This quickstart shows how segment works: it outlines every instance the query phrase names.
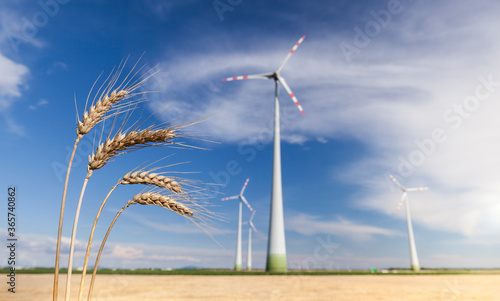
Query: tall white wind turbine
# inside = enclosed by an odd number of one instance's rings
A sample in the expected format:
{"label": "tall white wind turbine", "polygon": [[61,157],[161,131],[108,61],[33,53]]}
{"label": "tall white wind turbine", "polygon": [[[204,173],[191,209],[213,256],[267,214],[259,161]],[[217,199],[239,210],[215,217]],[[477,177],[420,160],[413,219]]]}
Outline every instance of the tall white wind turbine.
{"label": "tall white wind turbine", "polygon": [[235,260],[235,270],[240,272],[242,265],[241,235],[242,217],[242,203],[244,202],[246,206],[250,209],[251,212],[253,212],[253,209],[247,201],[243,195],[245,189],[249,181],[249,178],[247,178],[239,195],[225,198],[221,199],[221,201],[225,201],[240,198],[239,207],[238,229],[237,238],[236,258]]}
{"label": "tall white wind turbine", "polygon": [[281,166],[280,135],[279,103],[278,94],[278,84],[281,83],[301,113],[305,116],[305,113],[295,96],[280,73],[283,68],[292,55],[297,49],[304,39],[304,34],[293,47],[276,71],[270,73],[232,77],[223,79],[223,81],[227,81],[251,79],[273,79],[275,82],[275,107],[274,138],[273,169],[271,203],[269,236],[268,245],[266,267],[266,271],[271,272],[287,272],[287,267],[284,222],[283,211],[282,189]]}
{"label": "tall white wind turbine", "polygon": [[402,207],[404,202],[406,209],[407,224],[408,228],[408,232],[410,251],[411,269],[415,271],[419,271],[420,269],[416,248],[414,237],[411,220],[409,204],[407,194],[408,192],[417,191],[422,191],[429,190],[429,187],[407,188],[401,184],[391,175],[388,176],[397,184],[403,192],[402,197],[398,205],[398,211]]}
{"label": "tall white wind turbine", "polygon": [[248,222],[249,226],[248,233],[248,243],[247,262],[247,270],[252,270],[252,230],[256,232],[258,232],[252,221],[256,211],[254,210]]}

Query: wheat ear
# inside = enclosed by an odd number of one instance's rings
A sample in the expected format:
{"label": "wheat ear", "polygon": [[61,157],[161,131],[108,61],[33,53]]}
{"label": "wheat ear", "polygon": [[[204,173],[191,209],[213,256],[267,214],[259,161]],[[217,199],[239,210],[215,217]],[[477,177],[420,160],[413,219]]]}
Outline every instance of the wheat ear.
{"label": "wheat ear", "polygon": [[89,155],[89,162],[87,168],[88,172],[83,184],[78,202],[74,220],[72,234],[70,242],[70,246],[68,264],[68,271],[66,283],[66,301],[68,301],[70,293],[73,258],[74,254],[74,245],[81,206],[87,183],[92,175],[94,170],[99,169],[106,165],[110,160],[120,154],[124,153],[129,150],[133,150],[149,146],[157,145],[163,143],[168,143],[168,141],[176,136],[175,130],[172,128],[154,130],[150,127],[139,131],[135,130],[124,134],[119,132],[111,139],[108,138],[105,143],[101,143],[94,154]]}
{"label": "wheat ear", "polygon": [[130,172],[125,175],[119,184],[146,184],[153,185],[170,190],[177,193],[183,193],[183,190],[181,186],[175,179],[161,175],[157,173],[149,172],[145,171],[143,172],[135,171],[137,172],[130,173]]}
{"label": "wheat ear", "polygon": [[134,172],[129,172],[112,187],[103,201],[98,211],[93,224],[90,235],[84,260],[78,300],[82,300],[83,294],[83,287],[84,287],[86,271],[88,264],[93,237],[98,220],[106,202],[114,190],[121,184],[140,184],[153,185],[158,187],[167,189],[173,192],[179,193],[183,192],[182,186],[172,178],[166,177],[150,171],[136,171]]}
{"label": "wheat ear", "polygon": [[112,139],[108,139],[103,143],[99,145],[95,153],[89,156],[89,161],[88,170],[94,170],[102,168],[109,160],[117,156],[121,152],[137,147],[143,147],[148,145],[146,144],[161,143],[165,143],[176,136],[175,130],[168,128],[157,130],[147,129],[139,131],[132,131],[125,134],[118,132]]}
{"label": "wheat ear", "polygon": [[[118,68],[116,72],[110,74],[98,91],[96,95],[100,95],[98,100],[91,106],[88,112],[84,112],[82,121],[78,120],[77,127],[77,135],[66,173],[66,176],[63,190],[58,231],[53,290],[53,301],[57,301],[61,242],[63,222],[67,190],[72,163],[79,143],[83,136],[89,132],[99,123],[105,119],[110,110],[115,110],[114,115],[119,114],[126,110],[127,105],[120,106],[119,103],[132,96],[132,92],[139,88],[149,78],[140,76],[138,80],[132,82],[132,78],[138,73],[132,74],[132,71],[126,75],[122,82],[117,84],[126,63],[125,60]],[[89,97],[95,85],[95,82],[89,93]],[[139,60],[132,69],[134,70]]]}
{"label": "wheat ear", "polygon": [[165,195],[158,193],[153,193],[147,192],[135,195],[133,199],[128,202],[122,209],[120,209],[111,223],[105,236],[102,242],[95,262],[88,295],[88,300],[91,300],[94,284],[100,258],[104,247],[110,232],[113,226],[117,219],[124,210],[130,206],[134,204],[149,205],[156,205],[168,209],[184,216],[194,216],[194,213],[191,209],[180,203],[177,200]]}
{"label": "wheat ear", "polygon": [[60,257],[61,242],[63,222],[68,183],[73,160],[79,143],[83,136],[87,133],[101,121],[102,121],[103,117],[113,105],[124,99],[130,92],[129,90],[122,90],[118,92],[114,92],[109,96],[105,95],[103,99],[98,101],[95,105],[90,108],[89,113],[85,112],[83,118],[83,122],[78,121],[77,135],[72,152],[66,173],[66,176],[63,190],[58,231],[56,250],[56,255],[53,290],[53,300],[57,301]]}
{"label": "wheat ear", "polygon": [[88,111],[84,113],[82,121],[78,121],[77,136],[82,137],[86,134],[97,124],[101,121],[104,116],[111,108],[115,104],[122,100],[126,96],[130,93],[128,90],[122,90],[118,91],[114,91],[109,95],[104,96],[104,98],[100,100],[94,105],[91,106]]}

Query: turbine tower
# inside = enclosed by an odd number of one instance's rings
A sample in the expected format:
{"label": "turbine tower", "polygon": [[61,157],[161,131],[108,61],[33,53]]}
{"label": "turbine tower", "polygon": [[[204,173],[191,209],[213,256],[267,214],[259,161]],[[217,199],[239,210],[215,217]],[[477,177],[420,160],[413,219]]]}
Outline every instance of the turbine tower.
{"label": "turbine tower", "polygon": [[280,73],[283,68],[292,55],[297,49],[304,39],[304,34],[293,47],[276,71],[270,73],[232,77],[223,79],[223,81],[227,81],[251,79],[273,79],[275,82],[275,91],[274,104],[275,110],[274,133],[273,170],[270,218],[270,223],[266,267],[266,271],[271,272],[287,272],[285,236],[282,193],[281,161],[280,140],[280,122],[279,109],[278,88],[279,82],[283,86],[301,113],[305,116],[305,113],[295,96]]}
{"label": "turbine tower", "polygon": [[256,232],[258,232],[254,225],[252,221],[256,211],[254,210],[248,222],[249,226],[248,239],[247,266],[247,270],[250,271],[252,270],[252,244],[251,240],[252,236],[252,230]]}
{"label": "turbine tower", "polygon": [[398,211],[402,207],[404,202],[406,208],[406,212],[408,232],[410,252],[411,268],[414,271],[420,271],[420,268],[417,253],[414,237],[411,220],[409,204],[407,194],[408,192],[417,191],[424,191],[430,189],[427,187],[410,188],[406,188],[396,180],[393,176],[389,174],[389,176],[392,180],[394,182],[398,185],[403,192],[402,197],[398,205]]}
{"label": "turbine tower", "polygon": [[225,201],[235,199],[240,199],[239,206],[238,230],[237,235],[237,246],[236,250],[235,269],[236,271],[240,271],[242,266],[242,260],[241,241],[241,237],[242,215],[242,203],[244,202],[248,208],[252,211],[253,211],[252,207],[248,203],[243,195],[245,189],[249,181],[249,178],[247,178],[239,195],[225,198],[221,199],[221,201]]}

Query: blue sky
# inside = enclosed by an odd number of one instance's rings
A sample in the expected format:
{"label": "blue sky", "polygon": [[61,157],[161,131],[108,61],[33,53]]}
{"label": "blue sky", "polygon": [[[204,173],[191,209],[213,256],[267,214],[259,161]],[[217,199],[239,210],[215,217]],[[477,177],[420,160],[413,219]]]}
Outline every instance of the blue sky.
{"label": "blue sky", "polygon": [[[141,164],[148,164],[172,154],[154,166],[190,162],[162,169],[169,172],[192,172],[180,176],[219,186],[201,185],[214,190],[210,208],[226,221],[212,219],[210,233],[218,243],[186,219],[159,208],[137,206],[127,209],[118,221],[108,241],[101,265],[113,267],[176,267],[189,266],[233,268],[235,259],[237,203],[219,202],[220,197],[236,195],[248,176],[251,180],[244,195],[257,211],[253,222],[260,231],[253,238],[253,267],[265,267],[271,187],[273,96],[273,81],[221,82],[224,77],[274,71],[300,36],[308,36],[281,72],[307,114],[303,116],[281,88],[283,189],[288,261],[289,268],[304,267],[338,269],[409,266],[409,253],[404,210],[396,211],[401,193],[386,175],[393,174],[407,187],[430,186],[430,191],[409,194],[417,249],[422,267],[498,267],[500,246],[500,178],[496,166],[500,166],[499,99],[500,78],[498,2],[492,1],[340,1],[215,1],[227,9],[218,11],[213,1],[4,1],[0,5],[0,127],[2,158],[1,183],[18,187],[18,233],[21,240],[18,266],[52,266],[65,165],[75,138],[75,98],[81,115],[90,88],[100,73],[107,74],[130,55],[125,71],[142,56],[141,63],[159,73],[146,84],[148,102],[143,105],[149,115],[165,103],[170,109],[159,118],[164,121],[189,113],[188,120],[208,116],[204,122],[185,130],[192,134],[218,143],[188,140],[191,145],[209,149],[144,149],[118,158],[92,176],[84,200],[77,238],[75,265],[79,266],[94,216],[103,197],[122,175]],[[62,266],[67,262],[68,239],[88,154],[92,151],[94,134],[82,141],[74,163],[65,218]],[[112,196],[99,223],[96,240],[100,240],[117,210],[142,188],[121,186]],[[5,238],[6,219],[0,227]],[[246,228],[243,249],[246,253]]]}

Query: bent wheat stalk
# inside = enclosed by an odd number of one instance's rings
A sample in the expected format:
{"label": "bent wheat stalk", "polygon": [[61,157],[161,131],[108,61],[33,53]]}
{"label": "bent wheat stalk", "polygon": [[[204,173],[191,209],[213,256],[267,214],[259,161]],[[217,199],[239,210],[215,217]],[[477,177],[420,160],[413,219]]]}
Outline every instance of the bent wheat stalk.
{"label": "bent wheat stalk", "polygon": [[[95,94],[92,104],[88,111],[84,113],[82,122],[78,117],[77,130],[77,135],[67,168],[61,205],[56,251],[53,291],[53,300],[56,301],[58,296],[58,287],[59,271],[60,255],[62,231],[66,199],[70,173],[75,154],[79,143],[85,134],[89,133],[97,124],[106,119],[119,114],[128,110],[127,107],[132,106],[140,101],[132,101],[127,104],[119,104],[139,93],[132,93],[143,85],[147,79],[151,76],[150,72],[146,72],[146,76],[140,76],[136,79],[133,79],[138,75],[138,71],[133,72],[140,60],[140,58],[131,70],[123,79],[119,84],[119,81],[128,59],[121,62],[116,71],[112,71]],[[99,77],[92,87],[87,97],[87,104],[96,84],[100,77]]]}
{"label": "bent wheat stalk", "polygon": [[68,264],[68,272],[66,282],[66,291],[65,300],[68,301],[70,294],[72,269],[74,252],[74,245],[81,206],[87,183],[94,171],[103,167],[113,158],[128,151],[160,144],[167,144],[172,139],[176,137],[175,129],[173,128],[154,130],[152,126],[142,131],[134,130],[125,134],[119,132],[111,139],[108,138],[105,142],[100,144],[95,152],[89,158],[89,162],[87,168],[88,171],[83,184],[78,202],[74,220],[72,234],[70,242],[70,246]]}
{"label": "bent wheat stalk", "polygon": [[140,193],[136,195],[121,209],[120,209],[111,223],[105,236],[102,242],[95,262],[92,276],[90,284],[88,296],[88,300],[91,300],[92,294],[93,289],[99,261],[104,247],[110,232],[117,219],[123,211],[131,205],[135,204],[148,205],[156,205],[168,209],[177,213],[184,216],[190,217],[194,216],[193,210],[178,202],[179,201],[168,196],[157,193],[145,192],[147,193]]}
{"label": "bent wheat stalk", "polygon": [[86,251],[80,285],[78,301],[82,300],[85,281],[86,272],[93,238],[96,226],[101,213],[106,202],[114,190],[121,184],[125,185],[130,184],[140,184],[153,185],[157,187],[166,189],[176,193],[183,193],[182,187],[175,179],[154,173],[152,169],[151,171],[137,171],[128,173],[113,186],[103,201],[98,211],[93,224],[90,235]]}
{"label": "bent wheat stalk", "polygon": [[[77,135],[68,165],[64,185],[61,206],[59,223],[57,240],[53,292],[53,300],[57,301],[58,290],[59,268],[62,231],[66,199],[70,173],[75,154],[79,143],[85,134],[89,133],[98,123],[105,119],[105,116],[112,107],[122,101],[130,97],[132,92],[139,87],[141,83],[119,90],[110,91],[94,104],[90,107],[89,111],[83,114],[83,121],[78,120]],[[115,85],[117,80],[117,76],[121,72],[117,72],[110,81],[109,84],[111,87]]]}

